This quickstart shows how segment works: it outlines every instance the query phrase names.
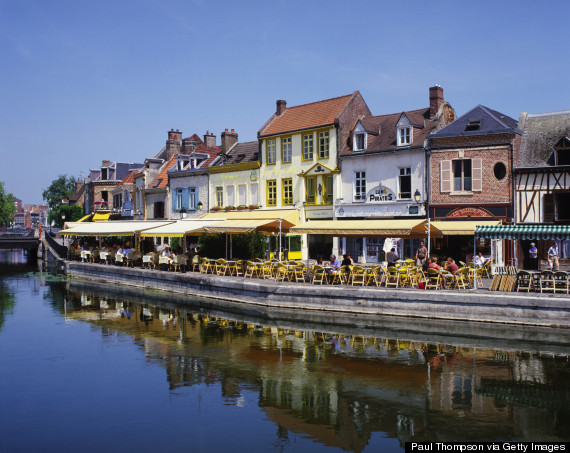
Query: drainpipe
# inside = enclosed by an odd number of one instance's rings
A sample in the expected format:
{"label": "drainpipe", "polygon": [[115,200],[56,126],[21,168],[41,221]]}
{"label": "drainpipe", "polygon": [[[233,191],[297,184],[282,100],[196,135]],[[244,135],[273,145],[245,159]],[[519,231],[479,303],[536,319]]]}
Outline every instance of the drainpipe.
{"label": "drainpipe", "polygon": [[431,245],[431,230],[429,210],[430,190],[429,185],[430,177],[430,173],[431,151],[429,145],[429,138],[428,141],[428,146],[426,147],[425,162],[426,168],[424,181],[425,187],[425,200],[426,214],[428,225],[428,240],[427,251],[428,249],[427,257],[431,256],[430,255]]}

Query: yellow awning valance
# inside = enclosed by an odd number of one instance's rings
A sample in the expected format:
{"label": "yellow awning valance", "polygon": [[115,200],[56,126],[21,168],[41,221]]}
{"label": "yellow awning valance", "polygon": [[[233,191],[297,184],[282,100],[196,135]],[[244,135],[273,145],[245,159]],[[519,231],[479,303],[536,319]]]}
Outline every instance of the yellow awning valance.
{"label": "yellow awning valance", "polygon": [[95,213],[92,220],[93,222],[98,221],[108,221],[110,216],[110,213]]}
{"label": "yellow awning valance", "polygon": [[107,222],[93,222],[77,225],[72,228],[62,231],[62,234],[69,236],[99,236],[103,237],[112,236],[132,236],[142,231],[172,223],[172,221],[111,221]]}
{"label": "yellow awning valance", "polygon": [[[314,220],[303,223],[290,229],[290,233],[307,234],[324,234],[336,236],[373,236],[396,237],[427,237],[427,222],[423,219],[405,219],[401,220],[389,219],[381,220],[371,219],[369,220]],[[436,232],[433,228],[431,232]]]}
{"label": "yellow awning valance", "polygon": [[477,226],[496,226],[500,224],[500,221],[455,221],[447,220],[445,221],[432,221],[431,223],[432,227],[436,228],[442,235],[474,235],[475,230]]}
{"label": "yellow awning valance", "polygon": [[92,216],[94,215],[92,214],[88,214],[86,215],[77,221],[78,222],[86,222],[90,221]]}

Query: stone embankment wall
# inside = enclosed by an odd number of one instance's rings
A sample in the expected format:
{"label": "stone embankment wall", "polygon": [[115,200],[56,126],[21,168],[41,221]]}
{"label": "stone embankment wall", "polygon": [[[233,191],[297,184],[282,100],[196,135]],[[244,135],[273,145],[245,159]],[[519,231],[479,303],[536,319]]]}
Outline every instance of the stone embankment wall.
{"label": "stone embankment wall", "polygon": [[370,287],[322,286],[294,283],[284,283],[268,280],[200,274],[195,272],[177,273],[75,262],[66,262],[69,276],[112,285],[126,285],[151,290],[158,290],[189,295],[212,297],[248,305],[301,310],[313,312],[391,316],[528,325],[570,328],[570,297],[516,293],[494,293],[486,290],[436,291],[405,289],[391,289]]}

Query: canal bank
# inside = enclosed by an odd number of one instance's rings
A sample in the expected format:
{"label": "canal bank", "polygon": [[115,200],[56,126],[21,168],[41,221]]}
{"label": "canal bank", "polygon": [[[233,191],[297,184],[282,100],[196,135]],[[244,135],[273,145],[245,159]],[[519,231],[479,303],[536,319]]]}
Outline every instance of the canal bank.
{"label": "canal bank", "polygon": [[67,261],[66,265],[68,275],[75,278],[116,286],[121,285],[148,290],[157,290],[190,296],[202,296],[253,307],[258,306],[277,309],[300,310],[307,313],[345,314],[434,319],[443,321],[448,320],[564,328],[570,328],[570,298],[557,295],[510,293],[494,293],[487,290],[435,291],[365,287],[314,285],[299,283],[286,283],[269,280],[200,274],[195,272],[177,273]]}

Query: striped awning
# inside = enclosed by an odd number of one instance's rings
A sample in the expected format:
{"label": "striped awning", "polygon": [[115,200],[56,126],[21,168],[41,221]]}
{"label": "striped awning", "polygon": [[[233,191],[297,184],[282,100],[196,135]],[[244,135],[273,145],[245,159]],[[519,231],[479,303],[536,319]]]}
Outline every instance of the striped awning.
{"label": "striped awning", "polygon": [[478,226],[475,232],[475,237],[479,238],[502,239],[554,240],[566,240],[570,239],[570,225],[527,224],[518,224],[516,225]]}

